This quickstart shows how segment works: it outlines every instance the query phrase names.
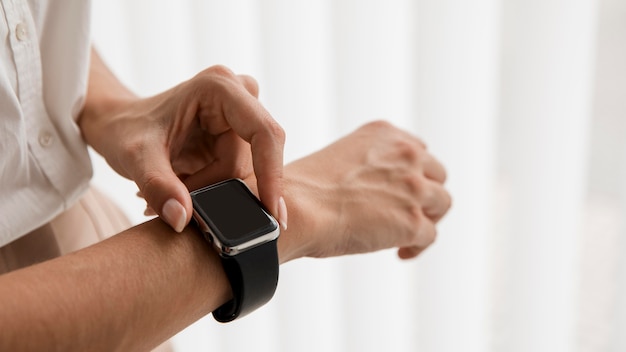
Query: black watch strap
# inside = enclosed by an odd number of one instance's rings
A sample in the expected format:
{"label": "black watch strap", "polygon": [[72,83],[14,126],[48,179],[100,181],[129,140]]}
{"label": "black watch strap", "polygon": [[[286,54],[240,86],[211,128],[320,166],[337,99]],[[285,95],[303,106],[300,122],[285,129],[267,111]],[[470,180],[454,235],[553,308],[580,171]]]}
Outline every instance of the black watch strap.
{"label": "black watch strap", "polygon": [[273,240],[233,256],[221,255],[222,264],[230,282],[234,298],[218,308],[213,313],[213,317],[220,322],[228,322],[252,312],[266,303],[273,297],[278,281],[279,267],[277,249],[277,241]]}

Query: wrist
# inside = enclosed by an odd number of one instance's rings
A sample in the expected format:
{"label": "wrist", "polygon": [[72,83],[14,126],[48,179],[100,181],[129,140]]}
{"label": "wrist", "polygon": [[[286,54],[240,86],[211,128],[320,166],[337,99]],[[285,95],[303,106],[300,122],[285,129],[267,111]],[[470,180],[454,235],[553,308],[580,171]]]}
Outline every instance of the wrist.
{"label": "wrist", "polygon": [[131,105],[139,99],[128,97],[107,95],[106,97],[91,98],[85,105],[78,118],[77,123],[83,138],[87,144],[94,148],[99,154],[104,155],[111,140],[119,140],[119,137],[111,138],[111,134],[117,131],[110,126],[116,126],[112,123],[115,119],[116,111],[122,111],[125,107]]}
{"label": "wrist", "polygon": [[[288,211],[290,220],[288,229],[281,232],[277,242],[279,259],[280,264],[303,257],[318,256],[314,239],[319,238],[322,233],[330,231],[333,215],[319,198],[320,186],[304,177],[299,177],[294,173],[285,173],[283,179],[283,195]],[[252,176],[245,179],[244,181],[254,193],[258,194],[256,178]]]}
{"label": "wrist", "polygon": [[290,224],[287,230],[283,232],[279,238],[278,243],[279,259],[281,264],[299,258],[308,256],[311,251],[312,244],[311,239],[314,238],[321,219],[317,218],[319,207],[316,208],[314,201],[314,196],[311,185],[306,184],[303,180],[284,177],[284,188],[283,195],[289,214],[290,220]]}
{"label": "wrist", "polygon": [[[290,225],[287,230],[281,230],[280,234],[277,241],[277,246],[279,259],[279,263],[282,264],[289,261],[303,256],[303,244],[304,240],[302,231],[304,218],[301,211],[302,205],[297,202],[297,192],[292,189],[291,184],[285,184],[283,196],[290,215]],[[257,181],[254,175],[243,180],[256,196],[258,196],[258,190]]]}
{"label": "wrist", "polygon": [[97,52],[92,49],[91,54],[91,61],[86,95],[84,105],[77,122],[82,130],[90,124],[99,120],[103,117],[110,115],[115,111],[139,99],[134,93],[118,80],[116,76],[112,73],[102,60]]}
{"label": "wrist", "polygon": [[97,120],[103,117],[114,115],[115,112],[120,110],[139,100],[138,96],[124,88],[123,90],[118,91],[102,92],[98,94],[91,94],[89,92],[79,118],[80,122]]}

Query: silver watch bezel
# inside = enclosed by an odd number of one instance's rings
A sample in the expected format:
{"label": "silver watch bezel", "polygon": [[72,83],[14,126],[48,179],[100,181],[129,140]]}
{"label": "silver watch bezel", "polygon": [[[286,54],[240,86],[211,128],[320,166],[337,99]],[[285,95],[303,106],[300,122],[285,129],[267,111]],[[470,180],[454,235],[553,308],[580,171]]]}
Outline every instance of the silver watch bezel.
{"label": "silver watch bezel", "polygon": [[199,213],[194,208],[193,213],[193,217],[197,222],[202,233],[206,240],[211,242],[215,248],[220,254],[228,256],[234,256],[258,246],[275,240],[279,237],[280,231],[280,227],[277,221],[263,209],[263,211],[270,220],[275,226],[275,230],[238,245],[236,246],[225,246],[213,232],[210,227]]}

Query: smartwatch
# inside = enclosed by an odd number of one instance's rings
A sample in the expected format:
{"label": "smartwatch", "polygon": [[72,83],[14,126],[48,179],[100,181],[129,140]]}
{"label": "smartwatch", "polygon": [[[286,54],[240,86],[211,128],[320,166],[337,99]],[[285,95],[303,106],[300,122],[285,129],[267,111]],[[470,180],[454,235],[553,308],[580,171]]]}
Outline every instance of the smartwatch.
{"label": "smartwatch", "polygon": [[278,282],[279,266],[277,250],[277,239],[280,233],[278,223],[264,207],[257,197],[253,194],[243,181],[236,179],[230,179],[190,192],[193,205],[193,216],[204,238],[211,243],[218,253],[231,286],[234,298],[212,312],[213,316],[218,322],[228,322],[252,312],[266,303],[273,297]]}

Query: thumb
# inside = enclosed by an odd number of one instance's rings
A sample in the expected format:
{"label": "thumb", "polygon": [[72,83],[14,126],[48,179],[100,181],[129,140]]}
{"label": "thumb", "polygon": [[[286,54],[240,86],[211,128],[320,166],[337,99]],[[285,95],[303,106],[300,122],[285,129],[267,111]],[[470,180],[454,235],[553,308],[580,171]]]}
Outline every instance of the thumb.
{"label": "thumb", "polygon": [[135,162],[133,169],[132,176],[144,197],[150,207],[156,211],[163,220],[167,223],[177,232],[181,232],[190,220],[192,212],[192,205],[189,193],[186,187],[173,171],[169,157],[169,152],[156,148],[150,150]]}

